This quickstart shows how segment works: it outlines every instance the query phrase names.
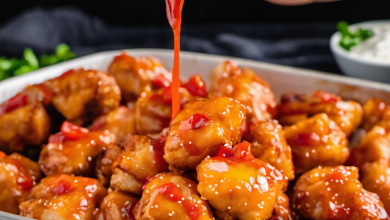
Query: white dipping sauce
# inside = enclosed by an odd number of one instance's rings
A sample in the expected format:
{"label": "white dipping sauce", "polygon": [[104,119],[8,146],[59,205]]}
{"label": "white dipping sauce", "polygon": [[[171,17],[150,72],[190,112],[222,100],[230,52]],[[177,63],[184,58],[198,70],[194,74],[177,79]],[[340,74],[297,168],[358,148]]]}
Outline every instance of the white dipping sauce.
{"label": "white dipping sauce", "polygon": [[380,24],[362,25],[362,28],[371,30],[374,34],[374,36],[359,44],[351,48],[350,54],[355,57],[359,57],[368,60],[373,61],[377,61],[381,62],[390,63],[390,24],[378,23]]}

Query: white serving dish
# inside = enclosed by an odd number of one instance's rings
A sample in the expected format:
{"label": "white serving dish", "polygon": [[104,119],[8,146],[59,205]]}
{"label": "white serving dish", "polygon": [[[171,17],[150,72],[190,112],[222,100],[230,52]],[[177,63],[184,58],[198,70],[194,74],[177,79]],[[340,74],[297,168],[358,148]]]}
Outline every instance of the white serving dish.
{"label": "white serving dish", "polygon": [[[336,32],[331,38],[330,43],[330,47],[339,66],[342,71],[347,75],[360,78],[386,83],[390,83],[390,64],[383,61],[372,60],[368,60],[360,57],[352,56],[349,51],[345,50],[339,46],[339,42],[341,38],[341,32]],[[370,29],[371,25],[381,24],[390,25],[390,20],[379,20],[377,21],[371,21],[354,24],[349,26],[353,29],[358,27]]]}
{"label": "white serving dish", "polygon": [[[241,66],[245,66],[250,68],[259,74],[264,79],[269,82],[278,100],[281,94],[292,91],[300,93],[311,93],[317,90],[323,90],[340,95],[342,98],[355,100],[361,102],[365,102],[368,98],[375,97],[383,99],[390,103],[390,85],[367,81],[359,79],[336,75],[315,71],[271,64],[255,61],[229,57],[186,52],[181,52],[181,75],[183,79],[195,73],[200,74],[207,83],[209,80],[209,74],[215,66],[224,61],[231,60],[238,62]],[[57,77],[69,69],[82,67],[103,70],[107,70],[108,66],[115,55],[119,55],[122,51],[108,51],[94,54],[76,59],[38,70],[32,73],[16,77],[0,82],[0,103],[5,101],[23,89],[28,84],[32,84],[39,83],[51,78]],[[143,49],[134,49],[132,50],[122,50],[132,56],[154,56],[158,58],[166,65],[167,69],[172,69],[173,50]],[[27,219],[18,216],[0,212],[0,220],[22,220]]]}

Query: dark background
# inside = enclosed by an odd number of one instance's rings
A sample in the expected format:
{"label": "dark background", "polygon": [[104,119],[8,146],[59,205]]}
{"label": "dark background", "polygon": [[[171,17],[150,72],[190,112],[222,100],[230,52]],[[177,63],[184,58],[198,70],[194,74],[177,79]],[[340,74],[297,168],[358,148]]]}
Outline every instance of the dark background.
{"label": "dark background", "polygon": [[[367,20],[386,19],[390,18],[390,0],[345,0],[336,2],[315,4],[300,6],[282,6],[276,5],[260,0],[186,0],[183,11],[183,23],[187,24],[196,23],[206,23],[215,22],[220,23],[243,22],[333,22],[341,20],[345,20],[353,23]],[[38,1],[28,0],[9,0],[7,1],[1,1],[0,12],[0,25],[19,14],[21,12],[37,6],[44,8],[52,8],[60,6],[69,6],[78,8],[92,16],[96,16],[102,19],[107,23],[113,25],[133,25],[156,24],[167,24],[164,10],[165,4],[164,0],[98,0],[94,1],[86,0],[42,0]]]}
{"label": "dark background", "polygon": [[[344,0],[335,2],[311,4],[300,6],[285,6],[277,5],[261,0],[186,0],[184,5],[181,44],[181,50],[238,57],[291,66],[342,74],[329,48],[329,40],[332,34],[336,32],[336,25],[338,21],[343,20],[353,23],[371,20],[390,19],[390,0]],[[82,0],[20,1],[16,0],[0,2],[0,56],[13,57],[21,57],[26,46],[32,48],[37,55],[53,53],[56,46],[61,43],[67,43],[77,55],[81,56],[102,51],[138,48],[154,48],[173,49],[173,35],[166,17],[164,0],[98,0],[94,1]]]}

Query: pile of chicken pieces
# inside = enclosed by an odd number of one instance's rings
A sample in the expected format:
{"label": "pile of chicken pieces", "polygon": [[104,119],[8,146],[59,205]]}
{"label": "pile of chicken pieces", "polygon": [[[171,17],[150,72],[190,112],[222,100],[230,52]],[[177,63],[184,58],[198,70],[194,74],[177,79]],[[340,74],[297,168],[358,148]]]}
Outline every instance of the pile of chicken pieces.
{"label": "pile of chicken pieces", "polygon": [[[224,220],[291,220],[295,219],[332,220],[389,220],[390,206],[390,106],[382,100],[374,98],[369,100],[362,106],[354,101],[345,101],[336,95],[321,91],[303,95],[294,93],[284,94],[278,105],[268,83],[248,68],[240,68],[235,62],[225,61],[212,71],[209,92],[201,76],[195,75],[179,85],[181,112],[172,120],[171,74],[157,58],[134,58],[124,53],[114,58],[107,72],[81,69],[70,70],[58,77],[36,85],[30,85],[0,106],[0,210],[39,220],[133,220],[162,219],[199,220],[217,219]],[[358,129],[366,129],[366,134],[357,146],[349,147],[349,137]]]}

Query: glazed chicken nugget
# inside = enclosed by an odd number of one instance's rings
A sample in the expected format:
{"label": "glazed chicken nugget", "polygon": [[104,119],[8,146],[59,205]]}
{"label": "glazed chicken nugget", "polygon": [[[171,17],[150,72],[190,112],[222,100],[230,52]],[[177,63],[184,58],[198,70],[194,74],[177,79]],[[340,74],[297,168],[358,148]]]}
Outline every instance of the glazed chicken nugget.
{"label": "glazed chicken nugget", "polygon": [[74,69],[66,72],[59,77],[47,81],[43,83],[49,89],[52,94],[51,104],[65,117],[67,121],[74,123],[78,125],[82,125],[87,122],[91,122],[95,117],[109,112],[119,107],[121,97],[120,94],[120,90],[114,78],[105,72],[94,70]]}
{"label": "glazed chicken nugget", "polygon": [[361,220],[376,220],[389,219],[381,201],[376,194],[369,192],[364,189],[359,181],[358,168],[354,167],[337,166],[337,167],[316,168],[303,174],[298,180],[295,186],[293,198],[293,208],[298,215],[305,218],[316,220],[344,220],[348,219]]}
{"label": "glazed chicken nugget", "polygon": [[362,168],[361,173],[361,182],[366,190],[370,191],[377,194],[380,198],[383,203],[387,213],[390,213],[390,168],[389,159],[382,159],[375,162],[367,164]]}
{"label": "glazed chicken nugget", "polygon": [[219,98],[206,99],[198,101],[194,101],[187,104],[184,107],[172,121],[166,136],[166,141],[164,149],[165,153],[165,158],[171,169],[186,170],[194,170],[199,163],[207,156],[215,156],[222,144],[232,146],[241,141],[242,129],[242,125],[245,119],[245,107],[237,101],[227,97]]}
{"label": "glazed chicken nugget", "polygon": [[284,132],[282,126],[276,121],[265,121],[261,122],[258,122],[252,125],[251,126],[251,134],[253,138],[251,141],[252,145],[251,151],[254,157],[268,163],[284,173],[284,174],[290,181],[294,179],[294,173],[295,169],[293,163],[291,149],[289,145],[287,144]]}
{"label": "glazed chicken nugget", "polygon": [[51,125],[51,120],[44,106],[49,104],[51,99],[51,94],[44,85],[35,85],[33,86],[29,86],[17,95],[0,105],[0,150],[7,152],[7,153],[20,152],[24,150],[26,146],[40,146],[46,141],[50,133]]}
{"label": "glazed chicken nugget", "polygon": [[131,109],[124,106],[120,106],[120,107],[106,114],[102,115],[95,119],[89,129],[93,131],[108,131],[115,136],[116,141],[121,141],[125,140],[128,135],[135,135],[136,133],[135,113],[134,109]]}
{"label": "glazed chicken nugget", "polygon": [[97,212],[95,220],[134,220],[133,210],[138,200],[137,198],[129,194],[117,192],[109,192],[109,194],[104,198],[102,203],[100,205],[98,213]]}
{"label": "glazed chicken nugget", "polygon": [[[142,93],[140,97],[135,104],[136,118],[136,125],[138,134],[144,135],[151,134],[156,134],[161,132],[164,128],[168,127],[171,120],[172,112],[172,90],[171,86],[167,86],[150,92],[146,92]],[[187,103],[191,101],[198,100],[206,97],[207,95],[205,83],[199,75],[195,75],[190,78],[188,82],[180,85],[179,91],[180,95],[180,105],[182,106]]]}
{"label": "glazed chicken nugget", "polygon": [[148,136],[141,136],[135,135],[128,140],[124,147],[124,149],[112,166],[112,170],[113,174],[111,178],[111,182],[110,186],[113,190],[121,192],[126,192],[138,195],[142,194],[142,186],[151,178],[160,173],[169,171],[167,162],[163,159],[164,153],[163,149],[164,145]]}
{"label": "glazed chicken nugget", "polygon": [[103,199],[107,195],[107,191],[97,180],[83,177],[76,177],[64,174],[47,177],[45,178],[31,190],[30,195],[31,199],[25,202],[20,205],[20,215],[25,217],[32,218],[39,220],[91,220],[95,219],[94,212],[96,208],[98,208]]}
{"label": "glazed chicken nugget", "polygon": [[[137,100],[141,93],[151,91],[153,86],[153,81],[160,79],[160,77],[169,79],[171,78],[170,74],[159,60],[153,57],[139,58],[134,58],[124,53],[120,55],[115,57],[110,65],[108,72],[114,77],[118,84],[122,93],[122,98],[125,103]],[[164,84],[165,80],[161,80]]]}
{"label": "glazed chicken nugget", "polygon": [[61,127],[61,132],[57,134],[50,136],[49,143],[42,149],[38,162],[41,166],[42,171],[48,176],[56,174],[68,174],[89,176],[93,176],[95,167],[95,160],[103,151],[106,148],[115,141],[115,138],[107,132],[95,131],[89,131],[89,130],[70,123],[65,121]]}
{"label": "glazed chicken nugget", "polygon": [[359,126],[362,120],[362,108],[359,103],[352,101],[343,101],[339,96],[329,93],[321,91],[317,91],[312,95],[286,94],[282,96],[282,103],[277,106],[277,119],[283,126],[295,124],[297,122],[320,113],[326,113],[330,119],[334,121],[344,133],[348,136]]}
{"label": "glazed chicken nugget", "polygon": [[251,147],[249,143],[244,141],[244,142],[236,146],[232,149],[224,146],[219,151],[218,156],[204,159],[197,168],[197,178],[199,182],[198,191],[203,198],[207,199],[214,208],[235,218],[247,220],[253,219],[254,220],[260,219],[264,220],[270,218],[272,215],[274,205],[283,187],[285,178],[283,174],[268,164],[259,160],[254,158],[250,151]]}
{"label": "glazed chicken nugget", "polygon": [[368,131],[370,130],[381,121],[390,121],[390,106],[384,101],[380,99],[376,98],[372,98],[367,101],[363,106],[363,114],[362,127]]}
{"label": "glazed chicken nugget", "polygon": [[176,220],[209,220],[213,219],[210,209],[207,203],[199,197],[196,189],[197,185],[196,183],[188,179],[178,175],[170,173],[165,173],[163,174],[159,174],[152,179],[146,184],[140,201],[139,201],[134,209],[134,215],[136,220],[144,220],[148,219],[161,220],[169,219]]}
{"label": "glazed chicken nugget", "polygon": [[215,79],[219,79],[211,86],[210,97],[229,97],[234,99],[245,105],[247,108],[247,123],[249,124],[258,121],[262,121],[271,119],[274,117],[276,104],[274,95],[271,90],[269,84],[251,70],[247,68],[245,68],[241,71],[233,62],[225,62],[216,67],[211,78]]}
{"label": "glazed chicken nugget", "polygon": [[0,211],[8,212],[15,214],[19,214],[19,204],[27,199],[29,190],[38,182],[40,181],[41,176],[41,172],[38,164],[21,155],[17,153],[14,153],[8,156],[7,156],[2,152],[0,150],[0,184],[1,188],[0,195]]}
{"label": "glazed chicken nugget", "polygon": [[96,160],[96,163],[95,170],[97,178],[101,184],[105,187],[109,187],[111,179],[112,173],[113,175],[112,167],[113,163],[118,159],[124,147],[122,145],[124,144],[110,144],[104,151]]}
{"label": "glazed chicken nugget", "polygon": [[318,166],[331,166],[342,165],[347,159],[349,155],[348,142],[344,133],[340,129],[334,121],[330,120],[326,114],[322,113],[303,121],[301,121],[296,124],[285,129],[285,135],[287,142],[291,147],[293,161],[297,174],[300,174]]}
{"label": "glazed chicken nugget", "polygon": [[384,121],[379,125],[373,127],[363,138],[358,145],[354,146],[351,151],[350,156],[346,164],[356,166],[360,169],[367,163],[375,162],[381,159],[390,159],[390,121]]}
{"label": "glazed chicken nugget", "polygon": [[281,192],[278,197],[276,203],[275,203],[273,212],[272,217],[267,220],[293,220],[292,214],[290,208],[289,199],[287,195],[282,192]]}

